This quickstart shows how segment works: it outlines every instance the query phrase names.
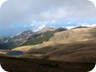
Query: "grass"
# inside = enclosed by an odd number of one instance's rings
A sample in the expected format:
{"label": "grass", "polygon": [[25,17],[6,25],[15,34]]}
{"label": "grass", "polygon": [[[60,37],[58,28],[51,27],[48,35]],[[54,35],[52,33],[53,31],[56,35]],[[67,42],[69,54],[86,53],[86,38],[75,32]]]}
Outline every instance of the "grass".
{"label": "grass", "polygon": [[30,40],[22,44],[21,46],[28,45],[34,45],[39,44],[45,41],[47,41],[53,36],[54,32],[49,32],[45,34],[42,35],[44,36],[36,39]]}

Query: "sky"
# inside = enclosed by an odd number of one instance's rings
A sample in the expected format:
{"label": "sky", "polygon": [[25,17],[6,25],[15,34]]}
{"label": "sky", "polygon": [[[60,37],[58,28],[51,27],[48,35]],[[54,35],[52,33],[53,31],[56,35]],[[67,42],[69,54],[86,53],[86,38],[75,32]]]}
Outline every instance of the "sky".
{"label": "sky", "polygon": [[37,31],[43,28],[43,27],[50,26],[63,26],[68,27],[84,25],[96,25],[96,10],[95,6],[91,1],[87,0],[5,0],[7,1],[3,0],[2,0],[0,1],[6,1],[1,5],[0,10],[0,36],[6,36],[13,35],[22,31],[30,29],[34,31]]}

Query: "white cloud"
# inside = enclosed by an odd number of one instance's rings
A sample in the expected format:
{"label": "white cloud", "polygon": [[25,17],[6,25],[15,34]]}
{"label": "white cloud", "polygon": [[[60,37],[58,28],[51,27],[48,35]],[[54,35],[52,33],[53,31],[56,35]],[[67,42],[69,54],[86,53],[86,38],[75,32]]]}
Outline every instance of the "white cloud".
{"label": "white cloud", "polygon": [[36,29],[33,31],[35,32],[40,30],[44,28],[45,26],[46,28],[46,25],[42,25],[40,26]]}
{"label": "white cloud", "polygon": [[58,19],[65,18],[67,15],[67,10],[63,7],[59,7],[57,8],[49,8],[49,10],[47,10],[41,13],[41,16],[46,19],[50,19],[48,20],[53,19]]}
{"label": "white cloud", "polygon": [[76,25],[81,26],[85,26],[89,27],[96,26],[96,24],[84,22],[85,23],[80,22]]}
{"label": "white cloud", "polygon": [[[68,0],[9,0],[1,7],[0,14],[0,25],[13,24],[12,22],[17,22],[15,21],[22,20],[27,21],[31,23],[37,24],[38,23],[34,23],[37,21],[42,21],[53,20],[57,20],[55,21],[62,19],[73,17],[82,18],[80,17],[84,18],[87,17],[91,17],[95,16],[96,18],[96,10],[95,8],[89,0],[70,0],[72,1]],[[35,19],[36,21],[34,22]]]}
{"label": "white cloud", "polygon": [[32,23],[35,24],[38,22],[36,20],[32,20]]}
{"label": "white cloud", "polygon": [[91,27],[96,26],[96,24],[84,24],[86,25],[81,25],[84,26]]}
{"label": "white cloud", "polygon": [[70,29],[75,28],[77,26],[68,26],[65,28]]}

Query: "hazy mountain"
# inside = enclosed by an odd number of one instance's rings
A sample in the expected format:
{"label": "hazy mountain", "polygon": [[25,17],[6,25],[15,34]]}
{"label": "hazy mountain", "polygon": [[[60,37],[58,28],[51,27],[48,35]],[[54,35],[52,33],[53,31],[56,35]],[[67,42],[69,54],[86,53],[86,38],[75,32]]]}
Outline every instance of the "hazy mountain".
{"label": "hazy mountain", "polygon": [[71,29],[83,28],[88,28],[88,26],[78,26]]}
{"label": "hazy mountain", "polygon": [[1,41],[0,39],[0,43],[2,42],[2,44],[0,44],[0,48],[1,49],[10,49],[18,46],[25,45],[32,45],[42,43],[44,41],[48,41],[50,37],[52,37],[54,33],[59,32],[60,32],[68,29],[64,28],[59,27],[61,28],[51,27],[46,27],[37,32],[32,32],[32,30],[29,30],[22,32],[10,37],[2,39]]}
{"label": "hazy mountain", "polygon": [[31,30],[27,30],[27,31],[22,32],[13,36],[6,38],[8,39],[4,38],[1,40],[2,42],[1,46],[0,44],[0,49],[5,49],[12,48],[18,46],[23,43],[27,41],[30,36],[34,34]]}
{"label": "hazy mountain", "polygon": [[21,42],[21,43],[26,41],[28,38],[34,34],[31,30],[27,30],[27,31],[22,32],[13,36],[10,37],[8,41],[9,42]]}

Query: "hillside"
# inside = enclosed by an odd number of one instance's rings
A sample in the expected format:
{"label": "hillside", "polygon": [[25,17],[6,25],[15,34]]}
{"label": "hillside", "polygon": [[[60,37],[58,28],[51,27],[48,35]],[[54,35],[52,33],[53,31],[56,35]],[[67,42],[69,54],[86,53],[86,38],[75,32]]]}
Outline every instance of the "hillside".
{"label": "hillside", "polygon": [[28,46],[23,46],[12,49],[14,52],[14,50],[18,51],[22,51],[26,53],[25,54],[17,57],[21,57],[35,58],[39,59],[37,58],[43,59],[41,58],[46,59],[60,61],[64,61],[79,62],[95,62],[96,60],[96,56],[95,58],[96,54],[96,27],[89,27],[91,28],[73,29],[69,30],[55,33],[54,36],[52,36],[49,40],[49,41],[44,42],[41,44],[32,45]]}
{"label": "hillside", "polygon": [[85,41],[91,39],[96,38],[96,27],[91,27],[87,28],[81,28],[71,29],[63,32],[55,33],[53,37],[52,38],[51,37],[49,41],[62,42],[66,43],[67,42],[72,42],[81,41]]}
{"label": "hillside", "polygon": [[29,45],[34,45],[39,44],[45,41],[47,41],[53,36],[54,32],[48,32],[45,34],[41,34],[40,36],[42,37],[35,38],[27,41],[20,46]]}

